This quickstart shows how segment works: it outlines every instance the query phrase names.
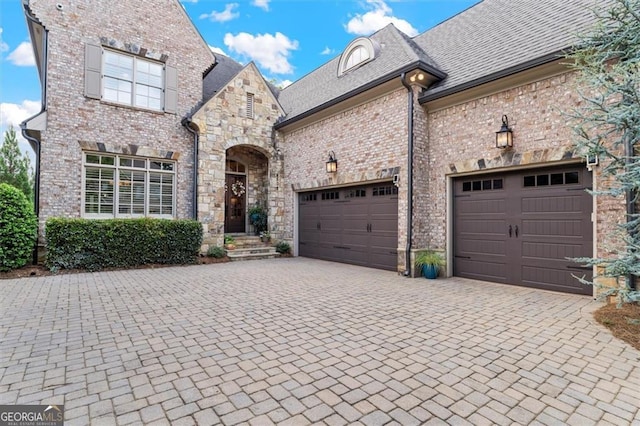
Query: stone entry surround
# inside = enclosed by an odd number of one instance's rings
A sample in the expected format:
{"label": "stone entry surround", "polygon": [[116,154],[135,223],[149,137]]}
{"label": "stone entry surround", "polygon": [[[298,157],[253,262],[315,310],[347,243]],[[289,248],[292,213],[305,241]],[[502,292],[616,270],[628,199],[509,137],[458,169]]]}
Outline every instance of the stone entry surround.
{"label": "stone entry surround", "polygon": [[66,425],[107,424],[260,424],[308,425],[313,423],[374,425],[395,422],[402,424],[514,424],[622,425],[639,424],[640,352],[615,338],[590,315],[600,305],[586,297],[455,278],[432,280],[402,278],[392,272],[300,258],[253,261],[250,269],[245,262],[65,275],[0,281],[3,288],[1,328],[0,404],[65,404]]}

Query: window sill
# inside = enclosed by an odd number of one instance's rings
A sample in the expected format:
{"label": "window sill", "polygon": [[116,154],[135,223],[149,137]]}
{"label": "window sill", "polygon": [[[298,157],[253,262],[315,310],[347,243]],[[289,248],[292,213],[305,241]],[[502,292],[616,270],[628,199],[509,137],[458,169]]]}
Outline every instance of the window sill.
{"label": "window sill", "polygon": [[150,113],[161,115],[169,114],[176,115],[171,113],[166,113],[165,111],[145,108],[124,104],[122,104],[110,101],[100,100],[101,103],[110,106],[122,108],[129,110],[133,110]]}

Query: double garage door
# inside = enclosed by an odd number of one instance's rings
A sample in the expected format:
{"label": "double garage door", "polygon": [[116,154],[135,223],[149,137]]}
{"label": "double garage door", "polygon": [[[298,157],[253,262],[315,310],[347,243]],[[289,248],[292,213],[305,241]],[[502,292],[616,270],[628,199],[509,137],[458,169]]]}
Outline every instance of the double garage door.
{"label": "double garage door", "polygon": [[592,198],[584,189],[591,187],[591,175],[584,166],[576,166],[461,178],[454,181],[454,275],[463,277],[579,294],[592,294],[591,287],[581,284],[572,275],[592,277],[591,268],[586,268],[566,258],[592,257]]}
{"label": "double garage door", "polygon": [[376,184],[303,193],[299,193],[299,252],[301,256],[391,270],[397,270],[398,218],[398,199],[397,188],[391,183]]}

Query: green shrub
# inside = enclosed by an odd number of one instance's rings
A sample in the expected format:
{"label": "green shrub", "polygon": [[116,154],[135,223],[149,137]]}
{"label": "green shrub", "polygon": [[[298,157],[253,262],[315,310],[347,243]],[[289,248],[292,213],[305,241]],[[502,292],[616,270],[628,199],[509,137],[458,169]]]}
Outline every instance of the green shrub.
{"label": "green shrub", "polygon": [[29,261],[37,236],[37,219],[34,214],[32,205],[22,191],[3,182],[0,186],[0,271],[7,271],[22,267]]}
{"label": "green shrub", "polygon": [[68,269],[75,268],[93,271],[109,267],[122,268],[150,264],[188,264],[195,263],[202,241],[202,228],[199,222],[192,220],[140,219],[116,219],[100,220],[53,218],[46,221],[47,266],[52,269]]}
{"label": "green shrub", "polygon": [[210,246],[207,252],[207,256],[210,257],[218,258],[222,258],[226,256],[226,252],[224,248],[219,246]]}
{"label": "green shrub", "polygon": [[291,248],[290,244],[285,241],[280,241],[276,246],[276,251],[281,254],[290,254],[291,252]]}

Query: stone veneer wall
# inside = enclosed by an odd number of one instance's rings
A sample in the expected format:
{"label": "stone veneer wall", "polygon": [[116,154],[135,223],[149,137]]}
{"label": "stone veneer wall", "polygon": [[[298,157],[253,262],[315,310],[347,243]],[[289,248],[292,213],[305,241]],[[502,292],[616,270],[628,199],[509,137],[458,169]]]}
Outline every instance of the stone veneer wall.
{"label": "stone veneer wall", "polygon": [[[94,0],[65,2],[63,11],[56,10],[56,2],[48,0],[31,0],[30,4],[36,16],[49,31],[47,79],[47,128],[42,134],[41,167],[40,218],[41,232],[45,220],[50,217],[81,217],[82,149],[95,149],[101,143],[106,151],[120,153],[170,153],[171,158],[177,159],[177,217],[184,218],[191,217],[192,209],[193,137],[181,125],[180,120],[201,98],[202,86],[201,73],[213,63],[213,57],[177,2],[164,0],[140,0],[135,8],[127,2]],[[105,103],[84,97],[84,56],[86,43],[110,45],[128,52],[142,54],[141,49],[147,49],[146,57],[166,59],[166,63],[177,68],[178,80],[177,114],[170,114]]]}
{"label": "stone veneer wall", "polygon": [[[193,115],[193,121],[199,129],[199,172],[198,195],[198,219],[202,222],[204,234],[203,250],[207,250],[210,245],[222,245],[224,236],[225,168],[226,157],[236,155],[250,163],[247,202],[248,207],[267,196],[269,214],[268,223],[274,240],[285,238],[282,226],[284,211],[282,175],[282,156],[277,154],[277,143],[273,135],[273,125],[283,112],[255,65],[250,64],[242,70],[222,89]],[[247,93],[254,94],[254,118],[245,117]],[[258,166],[256,158],[263,158],[262,166]]]}
{"label": "stone veneer wall", "polygon": [[[286,181],[284,227],[286,239],[293,239],[296,227],[294,215],[298,192],[334,186],[340,186],[384,180],[391,180],[394,174],[400,174],[398,212],[399,258],[398,271],[404,270],[404,250],[406,242],[407,182],[407,91],[403,87],[388,94],[290,132],[282,133],[282,150],[284,157],[284,177]],[[338,170],[335,176],[328,175],[324,167],[330,151],[334,151],[338,161]]]}
{"label": "stone veneer wall", "polygon": [[[577,105],[579,101],[575,85],[575,75],[568,72],[440,110],[428,113],[428,129],[423,129],[428,139],[428,150],[423,160],[427,166],[427,173],[420,176],[421,181],[416,184],[421,187],[429,187],[430,199],[424,203],[419,203],[416,222],[417,245],[442,250],[447,249],[447,203],[449,195],[446,191],[447,177],[469,172],[499,170],[528,166],[540,166],[582,161],[573,149],[571,129],[561,112]],[[624,219],[624,199],[598,198],[596,207],[597,219],[597,233],[594,241],[600,254],[604,254],[602,241],[608,240],[616,223]],[[495,132],[500,128],[502,114],[507,114],[514,136],[514,148],[510,150],[495,149]],[[597,189],[599,168],[595,168],[594,184]]]}

